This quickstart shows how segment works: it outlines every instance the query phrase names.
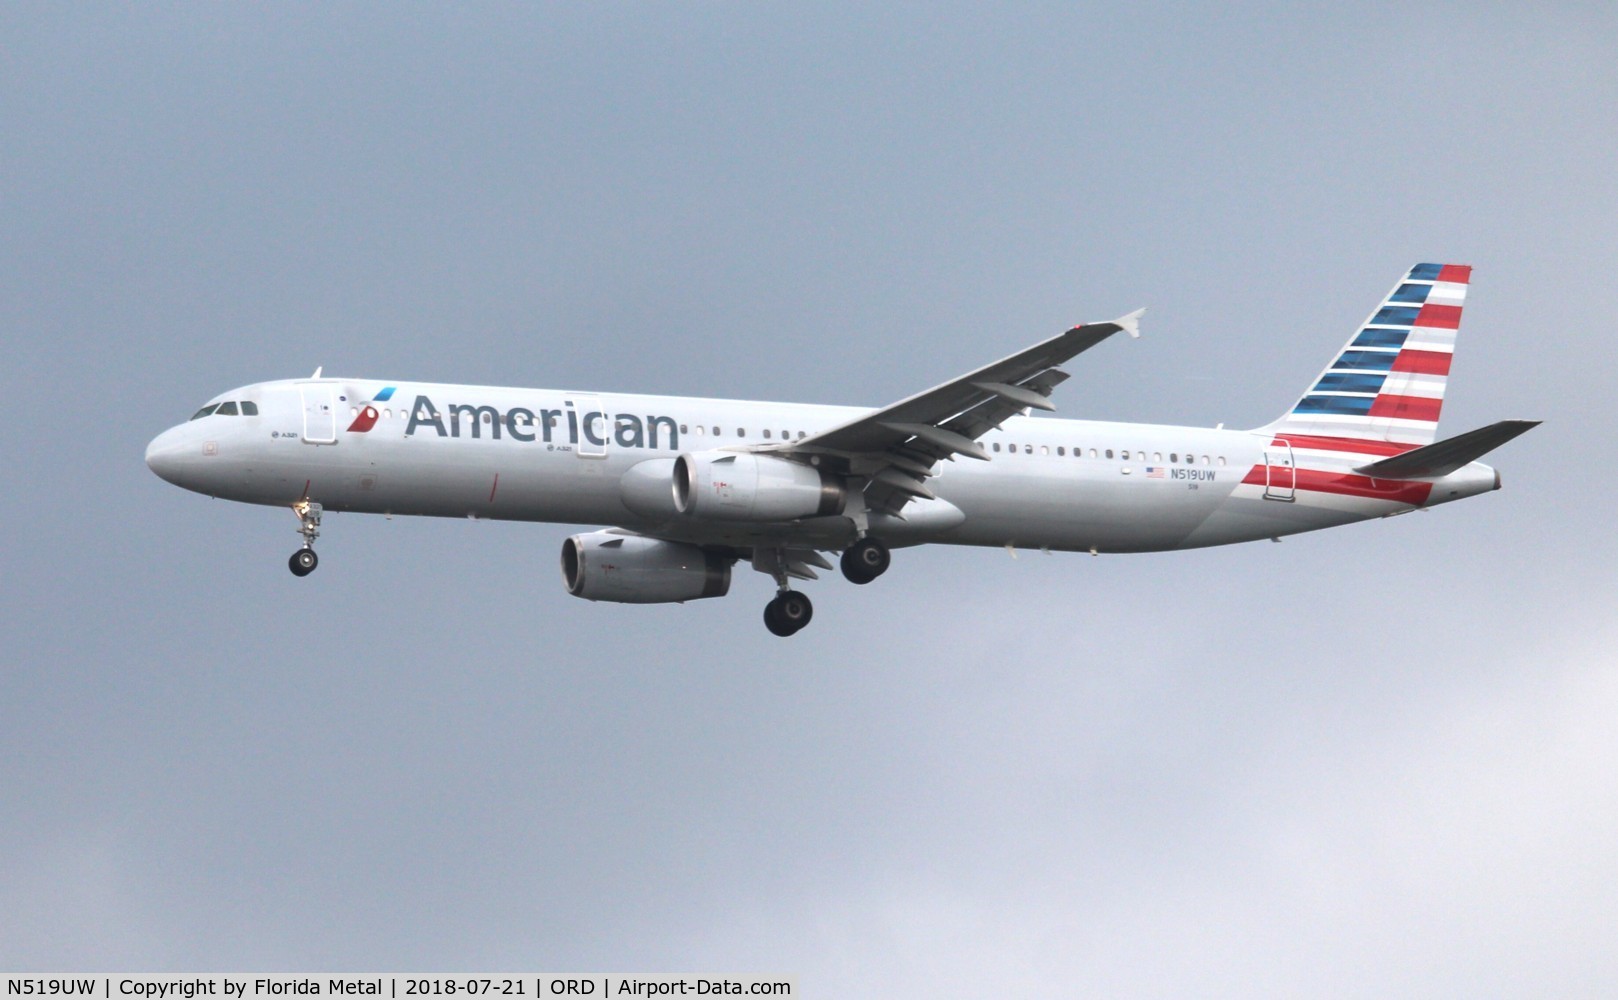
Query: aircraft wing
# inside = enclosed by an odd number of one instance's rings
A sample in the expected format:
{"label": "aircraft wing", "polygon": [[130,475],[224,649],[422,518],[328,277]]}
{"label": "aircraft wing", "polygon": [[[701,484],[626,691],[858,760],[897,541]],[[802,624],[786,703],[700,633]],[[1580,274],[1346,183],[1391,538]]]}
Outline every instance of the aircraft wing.
{"label": "aircraft wing", "polygon": [[932,498],[925,482],[938,462],[958,454],[985,461],[990,457],[976,440],[1008,418],[1028,408],[1055,409],[1048,399],[1054,387],[1070,376],[1056,367],[1121,330],[1137,337],[1141,309],[1111,322],[1085,324],[938,386],[774,450],[783,455],[827,458],[844,466],[850,474],[867,477],[866,502],[870,510],[897,514],[913,497]]}

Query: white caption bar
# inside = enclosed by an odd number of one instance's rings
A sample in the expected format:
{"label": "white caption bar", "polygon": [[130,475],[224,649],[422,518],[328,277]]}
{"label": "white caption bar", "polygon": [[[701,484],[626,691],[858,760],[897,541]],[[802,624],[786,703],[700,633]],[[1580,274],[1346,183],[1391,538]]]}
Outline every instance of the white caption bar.
{"label": "white caption bar", "polygon": [[238,1000],[290,1000],[307,997],[377,997],[389,1000],[465,1000],[469,998],[509,998],[513,1000],[566,997],[576,1000],[610,1000],[622,998],[758,996],[799,997],[792,976],[609,973],[431,974],[90,974],[23,975],[6,973],[3,1000],[14,998],[86,998],[90,1000],[194,1000],[205,997]]}

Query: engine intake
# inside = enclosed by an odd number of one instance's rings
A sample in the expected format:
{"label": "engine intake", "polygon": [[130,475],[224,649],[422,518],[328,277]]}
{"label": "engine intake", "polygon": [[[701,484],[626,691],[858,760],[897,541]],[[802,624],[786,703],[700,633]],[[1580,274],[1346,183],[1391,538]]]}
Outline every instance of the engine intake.
{"label": "engine intake", "polygon": [[561,567],[565,585],[572,595],[594,601],[643,604],[679,602],[726,595],[730,582],[731,560],[694,545],[600,531],[570,537],[564,541],[561,554]]}
{"label": "engine intake", "polygon": [[802,463],[772,456],[747,453],[707,452],[681,454],[674,464],[673,488],[675,506],[681,514],[702,518],[759,522],[792,520],[806,517],[840,515],[847,502],[847,488],[838,478]]}

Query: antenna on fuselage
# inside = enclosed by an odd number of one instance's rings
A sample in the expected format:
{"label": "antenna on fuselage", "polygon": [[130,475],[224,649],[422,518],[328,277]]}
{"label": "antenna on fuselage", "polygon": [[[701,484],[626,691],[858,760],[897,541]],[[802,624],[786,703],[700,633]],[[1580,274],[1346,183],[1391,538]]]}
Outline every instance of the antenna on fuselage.
{"label": "antenna on fuselage", "polygon": [[318,366],[310,378],[313,379],[317,379],[321,378],[323,369],[323,364],[322,366]]}

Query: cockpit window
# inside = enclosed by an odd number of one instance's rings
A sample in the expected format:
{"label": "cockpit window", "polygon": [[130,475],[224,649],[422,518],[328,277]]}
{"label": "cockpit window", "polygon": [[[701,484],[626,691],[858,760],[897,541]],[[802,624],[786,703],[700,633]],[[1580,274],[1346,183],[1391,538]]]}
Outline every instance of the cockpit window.
{"label": "cockpit window", "polygon": [[249,401],[241,401],[241,415],[252,416],[258,416],[258,408],[255,402]]}
{"label": "cockpit window", "polygon": [[218,408],[219,404],[210,404],[197,411],[190,420],[195,420],[205,417],[213,413]]}
{"label": "cockpit window", "polygon": [[238,415],[238,404],[234,401],[228,401],[219,405],[216,411],[216,415]]}

